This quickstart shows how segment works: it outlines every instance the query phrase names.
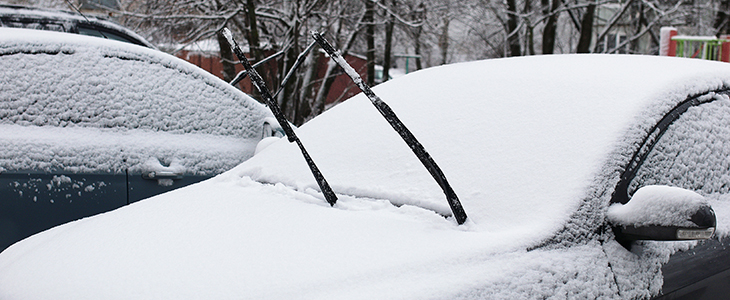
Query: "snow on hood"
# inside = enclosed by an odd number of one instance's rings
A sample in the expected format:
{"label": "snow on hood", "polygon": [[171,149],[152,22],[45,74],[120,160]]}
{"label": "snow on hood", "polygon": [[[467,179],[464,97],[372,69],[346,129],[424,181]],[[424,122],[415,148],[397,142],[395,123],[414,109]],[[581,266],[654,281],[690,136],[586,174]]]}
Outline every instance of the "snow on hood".
{"label": "snow on hood", "polygon": [[[563,225],[587,194],[587,190],[617,148],[629,149],[641,139],[623,140],[629,128],[650,124],[675,104],[693,94],[715,90],[725,86],[730,74],[730,66],[721,63],[660,57],[605,55],[560,55],[492,60],[443,66],[420,71],[375,87],[374,91],[388,104],[421,142],[440,166],[459,197],[469,218],[483,231],[513,230],[538,235],[547,235]],[[435,182],[406,145],[361,93],[299,128],[298,134],[334,191],[339,194],[388,199],[396,204],[411,204],[450,214],[444,195]],[[283,141],[271,146],[233,171],[261,182],[281,183],[299,190],[319,189],[296,146]]]}
{"label": "snow on hood", "polygon": [[[135,147],[134,143],[149,144],[144,138],[149,138],[151,133],[212,135],[229,140],[235,138],[249,141],[247,146],[237,152],[238,158],[231,161],[230,155],[216,156],[221,149],[213,149],[214,153],[198,152],[192,156],[226,159],[213,167],[195,157],[186,164],[192,173],[221,173],[254,154],[255,144],[261,137],[264,118],[272,116],[267,108],[216,77],[182,60],[162,52],[126,43],[70,34],[33,30],[0,28],[0,120],[0,124],[29,126],[36,137],[42,135],[39,128],[47,128],[47,134],[54,134],[53,128],[67,128],[82,127],[95,134],[116,132],[126,136],[125,141],[131,143],[108,149],[94,144],[94,140],[84,138],[85,143],[71,145],[61,142],[49,146],[68,152],[81,151],[101,161],[88,163],[82,167],[90,171],[123,171],[121,160],[106,161],[120,155],[119,147],[141,157],[127,159],[128,165],[142,164],[155,153],[134,152],[148,146]],[[38,167],[24,163],[23,158],[35,155],[44,163],[54,162],[53,168],[66,169],[79,165],[72,162],[62,162],[67,156],[24,143],[4,143],[0,168],[13,169]],[[126,130],[148,131],[135,140],[132,133],[122,133]],[[200,150],[206,143],[188,138]],[[210,148],[217,144],[222,148],[231,149],[224,143],[206,145]],[[30,148],[32,153],[23,155]]]}
{"label": "snow on hood", "polygon": [[[608,201],[604,198],[591,198],[588,189],[612,184],[593,178],[610,176],[629,159],[620,155],[636,147],[654,120],[687,96],[726,87],[730,74],[728,65],[694,60],[635,56],[569,55],[492,60],[445,66],[417,72],[379,86],[374,90],[392,107],[440,165],[462,201],[470,221],[461,226],[422,207],[448,213],[442,193],[418,161],[367,100],[358,95],[296,130],[340,198],[333,209],[323,199],[297,149],[284,139],[267,147],[260,154],[216,178],[147,199],[105,214],[69,223],[21,241],[0,253],[0,299],[229,299],[233,298],[300,299],[514,299],[559,297],[574,298],[619,298],[616,282],[629,282],[636,290],[621,289],[624,297],[647,297],[661,287],[657,261],[670,254],[647,251],[631,254],[615,242],[586,241],[569,246],[525,250],[555,233],[584,201]],[[593,211],[587,217],[602,220],[604,211]],[[651,273],[648,277],[625,277],[642,272]]]}

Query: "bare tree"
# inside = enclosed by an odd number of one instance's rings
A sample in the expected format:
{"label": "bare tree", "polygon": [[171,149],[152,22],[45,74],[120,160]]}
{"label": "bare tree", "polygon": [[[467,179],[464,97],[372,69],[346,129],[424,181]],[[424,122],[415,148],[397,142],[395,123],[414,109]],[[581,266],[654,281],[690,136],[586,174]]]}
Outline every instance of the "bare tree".
{"label": "bare tree", "polygon": [[[328,39],[345,54],[352,53],[365,54],[367,62],[367,78],[370,85],[375,83],[374,64],[383,64],[384,81],[389,79],[396,53],[417,54],[416,69],[452,62],[488,58],[553,53],[625,52],[652,54],[658,43],[658,34],[660,26],[671,25],[686,28],[688,34],[715,34],[730,33],[730,0],[690,1],[678,0],[467,0],[458,2],[445,0],[135,0],[118,0],[119,5],[107,9],[117,20],[159,45],[171,45],[165,51],[175,52],[188,44],[208,39],[216,40],[219,29],[227,27],[246,41],[252,60],[259,61],[274,53],[280,54],[271,64],[258,70],[273,90],[282,90],[276,97],[281,109],[294,124],[298,125],[323,112],[335,78],[341,72],[332,64],[322,64],[326,59],[318,52],[302,53],[311,42],[309,30],[324,31]],[[223,78],[230,81],[235,75],[234,59],[223,41],[217,40],[224,69]],[[48,7],[69,7],[67,0],[22,0]],[[284,77],[301,56],[305,61],[284,86],[280,86]],[[73,6],[81,5],[81,0],[70,0]],[[646,47],[647,41],[653,46]]]}

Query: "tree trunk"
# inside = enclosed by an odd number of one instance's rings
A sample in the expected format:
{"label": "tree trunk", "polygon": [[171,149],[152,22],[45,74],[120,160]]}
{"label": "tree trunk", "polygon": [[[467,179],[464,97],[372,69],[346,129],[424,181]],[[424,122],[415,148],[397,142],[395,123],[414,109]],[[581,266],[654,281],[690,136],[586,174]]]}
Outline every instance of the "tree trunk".
{"label": "tree trunk", "polygon": [[[285,114],[288,120],[293,120],[297,119],[300,98],[298,98],[297,87],[300,80],[301,79],[296,76],[288,81],[284,87],[281,95],[278,100],[280,103],[282,113]],[[290,45],[289,49],[285,54],[283,67],[280,74],[283,77],[295,63],[300,52],[299,47],[299,32],[301,24],[297,21],[294,21],[289,41]]]}
{"label": "tree trunk", "polygon": [[507,29],[507,41],[509,45],[509,56],[521,56],[521,47],[520,43],[519,34],[517,31],[518,22],[518,18],[516,8],[516,0],[507,0],[507,10],[508,14]]}
{"label": "tree trunk", "polygon": [[414,39],[415,41],[414,50],[416,57],[415,59],[416,63],[416,70],[419,70],[423,68],[421,58],[421,47],[420,38],[422,29],[419,27],[416,34]]}
{"label": "tree trunk", "polygon": [[[426,19],[427,13],[425,4],[422,1],[416,8],[412,15],[413,15],[413,20],[421,24],[418,26],[412,29],[414,42],[414,51],[416,56],[416,70],[419,70],[423,68],[422,64],[421,55],[421,43],[420,39],[423,31],[423,25]],[[408,72],[408,70],[405,71]]]}
{"label": "tree trunk", "polygon": [[592,33],[594,17],[596,6],[595,4],[591,4],[587,6],[587,7],[581,23],[580,39],[577,48],[577,53],[590,53],[590,45],[592,37]]}
{"label": "tree trunk", "polygon": [[730,0],[721,0],[720,3],[719,8],[714,21],[713,27],[715,30],[717,36],[723,35],[730,34],[730,17],[727,12],[730,11]]}
{"label": "tree trunk", "polygon": [[[525,43],[527,55],[535,55],[534,44],[534,29],[528,17],[524,19],[525,23],[526,23],[525,28]],[[525,4],[523,12],[524,15],[529,15],[532,11],[532,0],[525,0]]]}
{"label": "tree trunk", "polygon": [[545,27],[543,31],[542,48],[542,54],[554,54],[557,26],[558,13],[557,10],[560,4],[560,0],[542,0],[543,10],[543,14],[548,17],[546,20]]}
{"label": "tree trunk", "polygon": [[[639,17],[634,35],[639,35],[641,32],[643,28],[642,28],[644,23],[646,23],[646,17],[644,11],[644,5],[643,3],[639,3],[638,7],[639,13]],[[633,52],[638,52],[639,46],[639,39],[636,39],[630,43],[630,50]]]}
{"label": "tree trunk", "polygon": [[449,27],[450,21],[448,17],[444,17],[443,20],[444,23],[442,27],[442,31],[439,37],[439,47],[441,51],[441,65],[447,64],[448,60],[449,37]]}
{"label": "tree trunk", "polygon": [[[335,78],[334,74],[337,67],[336,63],[330,61],[324,75],[322,84],[321,84],[316,96],[315,100],[313,104],[314,107],[322,107],[323,111],[330,90]],[[357,38],[358,33],[357,29],[350,34],[344,48],[343,46],[340,50],[342,57],[346,57],[349,51],[349,49]],[[339,36],[340,31],[339,28],[335,36]],[[341,30],[342,26],[339,27]]]}
{"label": "tree trunk", "polygon": [[227,82],[231,82],[235,78],[236,74],[235,66],[233,63],[234,59],[233,57],[233,53],[226,39],[220,34],[216,35],[219,47],[219,51],[221,59],[223,71],[223,79]]}
{"label": "tree trunk", "polygon": [[[389,71],[391,67],[391,61],[392,57],[391,56],[393,35],[394,23],[394,16],[389,14],[385,26],[385,44],[384,51],[383,74],[383,82],[388,81],[389,77]],[[395,0],[393,0],[393,6],[390,8],[394,8],[395,4]]]}
{"label": "tree trunk", "polygon": [[257,23],[255,9],[256,11],[255,0],[247,0],[246,7],[247,11],[248,31],[248,41],[251,54],[255,61],[261,61],[264,57],[262,50],[260,47],[260,42]]}
{"label": "tree trunk", "polygon": [[367,45],[366,56],[366,81],[368,85],[373,86],[375,82],[375,50],[374,37],[375,33],[374,14],[374,3],[369,0],[365,0],[365,7],[366,9],[365,14],[364,21],[366,25],[366,32],[365,37]]}
{"label": "tree trunk", "polygon": [[[324,110],[324,106],[320,107],[313,102],[314,98],[312,94],[312,82],[318,72],[316,60],[318,53],[317,51],[310,51],[307,55],[305,60],[301,66],[305,73],[301,80],[299,97],[300,101],[297,111],[297,117],[293,122],[298,126],[306,122],[306,121],[319,114]],[[304,101],[311,99],[313,101]]]}

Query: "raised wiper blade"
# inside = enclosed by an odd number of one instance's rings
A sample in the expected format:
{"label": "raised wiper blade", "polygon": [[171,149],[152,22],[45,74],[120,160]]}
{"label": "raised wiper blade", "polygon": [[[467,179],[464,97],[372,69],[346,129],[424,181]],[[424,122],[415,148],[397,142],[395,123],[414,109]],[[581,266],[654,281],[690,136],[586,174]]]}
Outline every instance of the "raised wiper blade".
{"label": "raised wiper blade", "polygon": [[376,108],[412,150],[425,167],[443,190],[456,221],[460,225],[466,221],[467,216],[456,194],[448,182],[444,174],[423,146],[399,119],[388,105],[378,97],[362,79],[357,71],[353,69],[333,46],[326,41],[321,34],[316,31],[312,31],[311,34],[315,40],[320,46],[342,69],[370,100]]}
{"label": "raised wiper blade", "polygon": [[220,33],[225,37],[233,51],[247,72],[250,79],[259,92],[269,108],[272,112],[287,136],[289,142],[294,142],[298,145],[326,200],[333,207],[337,200],[336,196],[320,171],[289,124],[279,107],[277,102],[273,98],[268,88],[262,78],[252,66],[237,43],[234,40],[231,33],[226,27]]}

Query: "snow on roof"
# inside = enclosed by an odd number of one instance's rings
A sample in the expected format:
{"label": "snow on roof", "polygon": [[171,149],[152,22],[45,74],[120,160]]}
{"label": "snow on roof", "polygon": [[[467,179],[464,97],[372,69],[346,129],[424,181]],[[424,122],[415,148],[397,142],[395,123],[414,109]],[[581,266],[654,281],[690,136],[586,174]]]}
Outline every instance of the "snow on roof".
{"label": "snow on roof", "polygon": [[90,23],[99,26],[116,30],[124,33],[140,41],[145,44],[145,46],[153,48],[153,45],[144,38],[135,32],[109,20],[101,19],[91,15],[84,16],[61,10],[55,10],[33,7],[11,6],[4,6],[0,5],[0,15],[7,17],[10,16],[28,18],[39,18],[56,20],[66,23],[67,26],[69,22],[86,23]]}
{"label": "snow on roof", "polygon": [[[44,18],[62,20],[66,20],[85,21],[85,18],[83,16],[73,13],[61,10],[54,10],[39,8],[32,7],[12,6],[4,6],[0,5],[0,14],[9,16],[36,17],[36,18],[40,17]],[[91,16],[86,17],[95,21],[104,21]]]}
{"label": "snow on roof", "polygon": [[[173,134],[204,134],[255,141],[261,138],[263,120],[271,115],[264,106],[212,75],[184,61],[159,51],[125,43],[71,34],[32,30],[0,28],[0,81],[0,124],[49,127],[74,127],[110,129],[103,132],[135,130]],[[31,167],[20,162],[23,155],[17,155],[26,144],[5,144],[0,168],[13,169],[19,166]],[[119,172],[116,163],[98,164],[100,170]],[[235,165],[241,159],[222,164],[215,171],[221,172]],[[204,173],[210,171],[210,166],[199,165],[190,171]],[[86,145],[97,154],[106,150],[90,143]],[[56,160],[55,168],[71,167]],[[101,161],[108,156],[97,156]],[[44,162],[54,161],[50,156]],[[254,155],[251,148],[248,155]],[[108,169],[101,166],[115,166]]]}
{"label": "snow on roof", "polygon": [[298,128],[298,135],[340,198],[332,209],[318,192],[298,149],[283,139],[234,169],[210,180],[148,199],[105,214],[62,225],[13,245],[0,254],[0,298],[127,299],[267,298],[272,299],[464,299],[479,298],[502,299],[546,298],[557,295],[579,298],[644,298],[662,288],[659,268],[671,251],[655,250],[648,244],[641,253],[630,253],[613,241],[584,240],[567,247],[528,249],[556,232],[580,206],[605,200],[604,204],[583,217],[603,222],[609,196],[592,194],[591,189],[610,189],[620,168],[657,118],[688,96],[725,87],[730,83],[730,67],[721,63],[673,58],[596,55],[549,56],[501,59],[444,66],[416,72],[376,87],[375,92],[388,103],[438,162],[463,203],[471,221],[461,226],[419,206],[447,213],[444,197],[420,163],[364,97],[358,95]]}

